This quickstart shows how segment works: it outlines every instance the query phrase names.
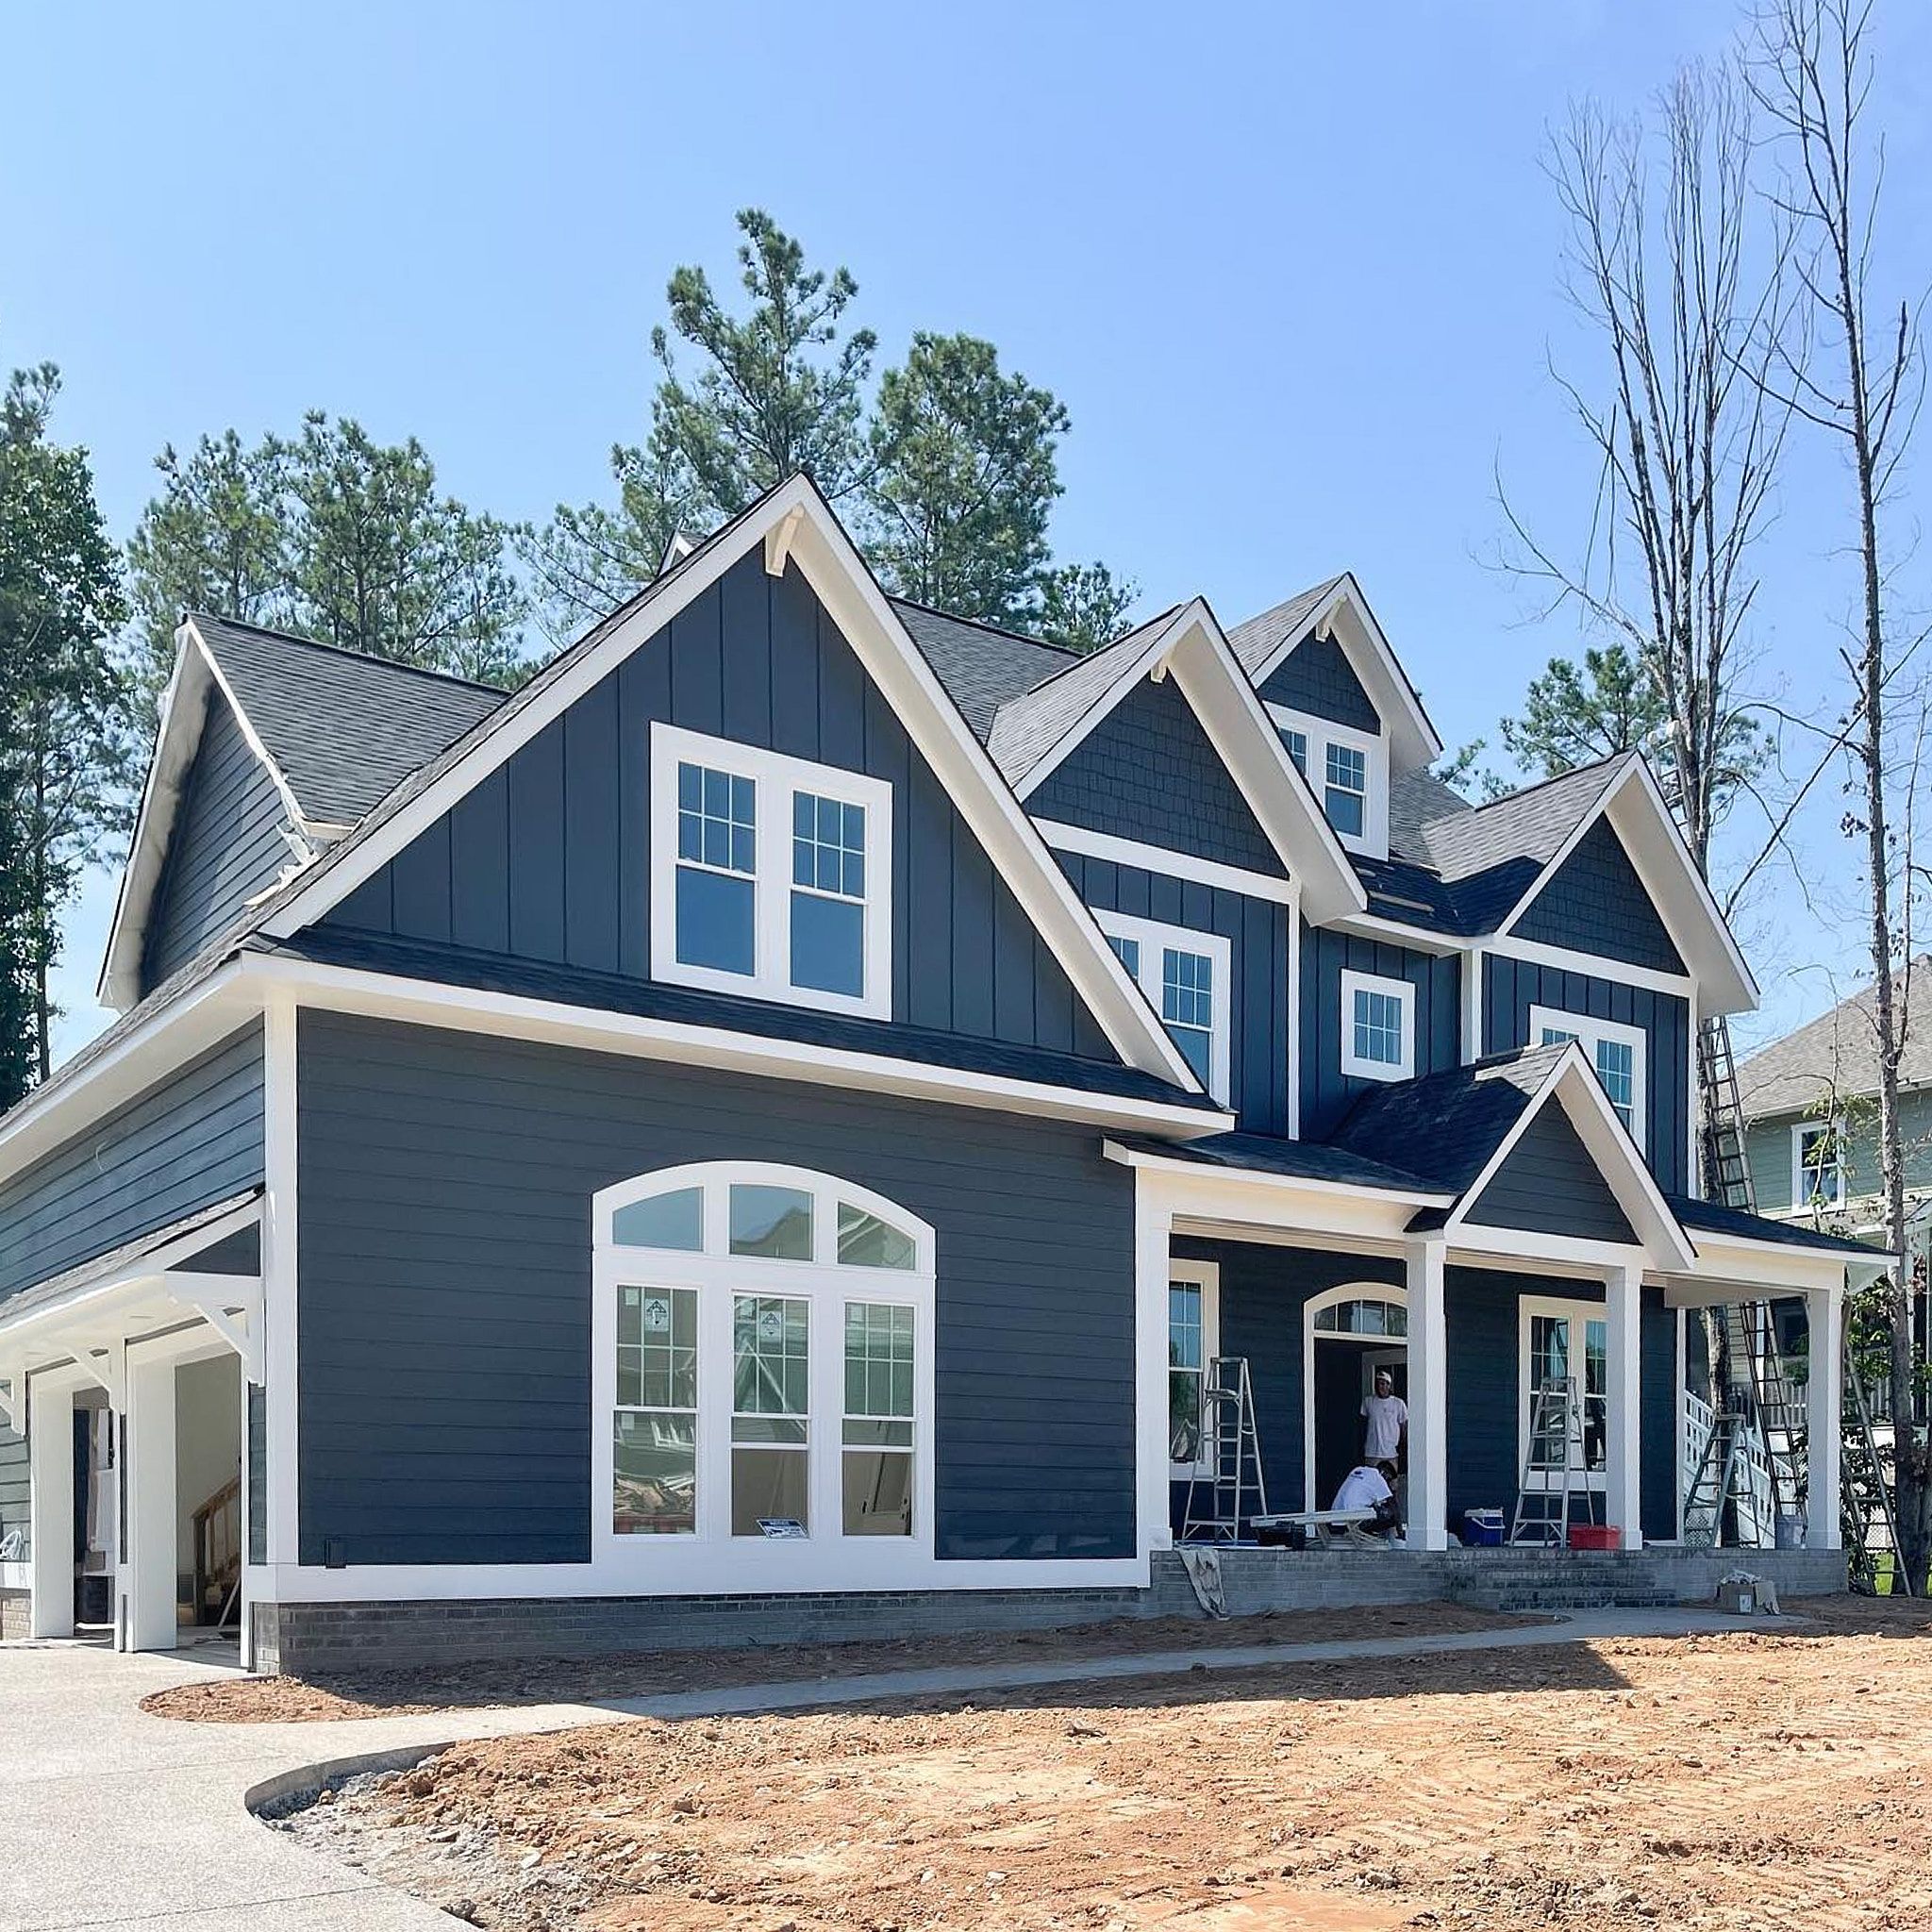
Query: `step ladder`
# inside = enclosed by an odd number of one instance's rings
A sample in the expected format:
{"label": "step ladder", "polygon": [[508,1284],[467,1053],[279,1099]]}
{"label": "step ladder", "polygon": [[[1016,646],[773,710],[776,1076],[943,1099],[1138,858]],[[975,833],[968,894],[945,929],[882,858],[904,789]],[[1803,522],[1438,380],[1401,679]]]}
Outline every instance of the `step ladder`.
{"label": "step ladder", "polygon": [[[1561,1548],[1567,1546],[1573,1498],[1581,1497],[1584,1507],[1583,1521],[1600,1524],[1600,1495],[1589,1483],[1584,1432],[1584,1407],[1580,1384],[1574,1376],[1557,1379],[1535,1391],[1508,1544]],[[1552,1444],[1560,1448],[1560,1462],[1551,1463],[1546,1451]]]}
{"label": "step ladder", "polygon": [[1701,1160],[1706,1198],[1746,1212],[1755,1211],[1755,1194],[1746,1154],[1744,1122],[1727,1016],[1716,1015],[1701,1021],[1697,1034]]}
{"label": "step ladder", "polygon": [[1753,1420],[1741,1399],[1734,1391],[1712,1414],[1685,1498],[1683,1515],[1683,1542],[1690,1547],[1715,1548],[1724,1544],[1727,1515],[1739,1544],[1757,1547],[1774,1538],[1775,1512],[1768,1493],[1761,1493],[1754,1476],[1754,1467],[1763,1456]]}
{"label": "step ladder", "polygon": [[1268,1514],[1248,1357],[1217,1355],[1209,1359],[1204,1380],[1202,1428],[1208,1472],[1197,1471],[1190,1477],[1181,1537],[1183,1542],[1234,1543],[1240,1541],[1242,1524]]}
{"label": "step ladder", "polygon": [[1840,1484],[1841,1531],[1848,1557],[1851,1587],[1857,1593],[1876,1595],[1878,1558],[1881,1554],[1892,1557],[1892,1589],[1897,1593],[1910,1595],[1909,1579],[1895,1560],[1899,1542],[1888,1471],[1873,1427],[1869,1399],[1857,1369],[1848,1357],[1845,1365]]}

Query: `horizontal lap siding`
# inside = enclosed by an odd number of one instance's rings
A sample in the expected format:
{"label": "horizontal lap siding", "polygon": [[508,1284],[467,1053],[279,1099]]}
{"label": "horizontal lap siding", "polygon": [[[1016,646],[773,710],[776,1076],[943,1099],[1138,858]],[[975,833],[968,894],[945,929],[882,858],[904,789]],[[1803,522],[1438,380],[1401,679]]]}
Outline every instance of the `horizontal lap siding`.
{"label": "horizontal lap siding", "polygon": [[1230,1064],[1230,1103],[1245,1131],[1273,1135],[1289,1133],[1291,1053],[1288,994],[1290,969],[1290,908],[1223,889],[1079,855],[1056,855],[1078,894],[1091,908],[1154,920],[1219,935],[1229,940],[1232,968]]}
{"label": "horizontal lap siding", "polygon": [[650,726],[657,721],[867,774],[892,785],[893,1019],[905,1024],[1117,1064],[1116,1055],[941,785],[794,565],[774,580],[755,554],[696,600],[327,915],[328,922],[362,931],[641,978],[650,977]]}
{"label": "horizontal lap siding", "polygon": [[1184,695],[1171,678],[1139,683],[1027,799],[1027,809],[1038,819],[1070,824],[1279,877],[1287,870]]}
{"label": "horizontal lap siding", "polygon": [[558,1049],[305,1012],[300,1030],[300,1541],[304,1562],[321,1561],[323,1539],[341,1537],[350,1562],[579,1562],[589,1557],[591,1417],[590,1197],[620,1178],[691,1160],[741,1158],[789,1162],[838,1174],[895,1200],[938,1229],[937,1552],[943,1557],[1124,1556],[1134,1548],[1132,1176],[1104,1158],[1097,1135],[1069,1126]]}
{"label": "horizontal lap siding", "polygon": [[1468,1210],[1468,1219],[1490,1225],[1634,1244],[1637,1239],[1596,1163],[1558,1105],[1547,1105],[1534,1116],[1494,1176]]}
{"label": "horizontal lap siding", "polygon": [[1304,1138],[1320,1141],[1332,1131],[1356,1098],[1379,1083],[1341,1073],[1342,1026],[1341,974],[1344,969],[1405,980],[1415,988],[1415,1076],[1454,1068],[1460,1062],[1459,958],[1429,955],[1357,936],[1305,925],[1303,934],[1301,1041],[1301,1131]]}
{"label": "horizontal lap siding", "polygon": [[1666,1192],[1687,1193],[1689,1108],[1689,1008],[1682,997],[1491,954],[1484,959],[1484,1052],[1505,1052],[1529,1044],[1529,1011],[1536,1005],[1643,1028],[1647,1038],[1645,1082],[1645,1152],[1648,1165]]}
{"label": "horizontal lap siding", "polygon": [[0,1424],[0,1544],[14,1531],[20,1532],[24,1540],[20,1555],[24,1559],[27,1553],[26,1538],[29,1530],[29,1491],[27,1444],[23,1437]]}
{"label": "horizontal lap siding", "polygon": [[142,961],[142,991],[148,991],[191,958],[243,912],[249,900],[274,883],[294,857],[281,833],[288,821],[283,798],[264,765],[248,745],[231,706],[218,693],[212,694],[200,746],[190,769],[155,898]]}
{"label": "horizontal lap siding", "polygon": [[83,1136],[0,1187],[0,1299],[258,1184],[262,1176],[262,1042],[258,1024],[200,1057],[144,1095],[108,1115]]}

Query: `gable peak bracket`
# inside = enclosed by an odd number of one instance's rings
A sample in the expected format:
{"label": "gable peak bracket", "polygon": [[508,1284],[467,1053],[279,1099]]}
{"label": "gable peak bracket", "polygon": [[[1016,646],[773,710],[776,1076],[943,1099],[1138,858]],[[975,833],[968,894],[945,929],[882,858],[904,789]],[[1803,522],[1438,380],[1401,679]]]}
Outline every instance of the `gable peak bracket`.
{"label": "gable peak bracket", "polygon": [[764,545],[764,561],[767,574],[774,577],[782,577],[794,541],[805,518],[804,506],[793,506],[766,535]]}
{"label": "gable peak bracket", "polygon": [[25,1373],[22,1367],[0,1369],[0,1421],[17,1435],[25,1435]]}

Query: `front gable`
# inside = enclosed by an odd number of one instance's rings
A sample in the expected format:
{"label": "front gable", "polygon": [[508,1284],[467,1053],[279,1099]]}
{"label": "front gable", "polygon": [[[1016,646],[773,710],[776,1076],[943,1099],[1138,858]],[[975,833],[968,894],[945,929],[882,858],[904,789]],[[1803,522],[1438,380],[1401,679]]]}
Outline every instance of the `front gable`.
{"label": "front gable", "polygon": [[757,548],[743,556],[324,916],[324,924],[431,947],[451,947],[641,981],[653,976],[652,726],[664,725],[874,779],[891,788],[890,1023],[1120,1065],[1119,1054],[794,558],[774,577]]}
{"label": "front gable", "polygon": [[1026,799],[1036,819],[1071,824],[1282,879],[1288,875],[1281,859],[1174,676],[1141,679]]}
{"label": "front gable", "polygon": [[1341,647],[1332,635],[1309,636],[1296,645],[1258,688],[1264,702],[1374,734],[1382,733],[1382,720]]}
{"label": "front gable", "polygon": [[1594,955],[1657,971],[1682,974],[1687,971],[1682,958],[1614,826],[1606,816],[1597,818],[1514,921],[1514,933],[1524,940]]}
{"label": "front gable", "polygon": [[1466,1222],[1631,1245],[1638,1240],[1618,1199],[1560,1105],[1549,1104],[1535,1113],[1506,1157],[1462,1216]]}

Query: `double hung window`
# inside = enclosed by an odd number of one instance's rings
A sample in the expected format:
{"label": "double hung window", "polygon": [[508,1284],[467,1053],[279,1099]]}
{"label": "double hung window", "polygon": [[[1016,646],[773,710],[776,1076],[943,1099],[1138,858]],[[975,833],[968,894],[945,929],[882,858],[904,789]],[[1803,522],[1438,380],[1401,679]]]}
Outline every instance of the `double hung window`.
{"label": "double hung window", "polygon": [[1540,1045],[1575,1040],[1584,1049],[1614,1110],[1640,1148],[1644,1145],[1645,1034],[1641,1027],[1533,1006],[1530,1015],[1530,1039]]}
{"label": "double hung window", "polygon": [[1219,935],[1109,912],[1095,915],[1114,950],[1160,1019],[1169,1035],[1205,1088],[1216,1100],[1228,1101],[1231,1053],[1232,951],[1229,941]]}
{"label": "double hung window", "polygon": [[1341,974],[1341,1071],[1346,1075],[1386,1081],[1408,1079],[1415,1072],[1415,988],[1407,981],[1344,969]]}

